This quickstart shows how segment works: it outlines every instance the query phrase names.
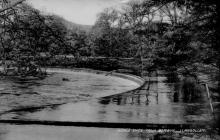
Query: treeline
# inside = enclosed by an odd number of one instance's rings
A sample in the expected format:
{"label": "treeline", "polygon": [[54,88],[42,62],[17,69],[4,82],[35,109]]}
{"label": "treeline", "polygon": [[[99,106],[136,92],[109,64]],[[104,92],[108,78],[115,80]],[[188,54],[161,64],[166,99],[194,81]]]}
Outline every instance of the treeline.
{"label": "treeline", "polygon": [[[53,15],[44,15],[39,11],[23,3],[9,8],[0,13],[0,57],[4,66],[6,66],[7,59],[18,68],[17,73],[25,75],[34,71],[41,71],[41,67],[44,67],[46,59],[54,58],[58,55],[69,56],[74,56],[74,60],[76,61],[83,57],[97,57],[101,56],[115,58],[134,58],[142,65],[142,69],[151,70],[160,68],[175,71],[179,68],[184,68],[187,72],[195,64],[208,64],[219,69],[219,50],[217,36],[218,36],[217,23],[218,14],[217,11],[217,6],[214,0],[204,1],[206,0],[135,0],[128,3],[121,9],[116,10],[112,8],[106,9],[98,15],[96,23],[88,32],[78,29],[73,30],[65,26],[60,17]],[[0,3],[2,9],[11,3],[5,0]]]}
{"label": "treeline", "polygon": [[215,1],[208,1],[174,0],[157,1],[151,0],[146,0],[144,1],[133,1],[127,4],[122,10],[118,11],[111,9],[107,9],[101,13],[93,29],[95,30],[96,38],[94,42],[98,49],[96,51],[97,54],[112,57],[138,57],[144,60],[146,68],[155,68],[160,67],[172,69],[175,69],[179,67],[186,67],[195,63],[202,63],[211,64],[216,67],[218,67],[219,54],[219,50],[216,44],[217,11]]}
{"label": "treeline", "polygon": [[46,16],[39,13],[41,12],[35,9],[26,4],[20,3],[11,7],[9,6],[14,4],[9,1],[3,0],[5,1],[0,1],[1,9],[5,9],[5,7],[10,7],[0,13],[0,56],[1,62],[4,67],[4,73],[7,74],[8,70],[12,67],[16,67],[16,74],[21,75],[37,75],[43,73],[41,68],[43,65],[43,61],[40,61],[42,56],[53,55],[58,54],[60,48],[65,45],[65,38],[66,34],[65,30],[65,26],[64,26],[52,16]]}

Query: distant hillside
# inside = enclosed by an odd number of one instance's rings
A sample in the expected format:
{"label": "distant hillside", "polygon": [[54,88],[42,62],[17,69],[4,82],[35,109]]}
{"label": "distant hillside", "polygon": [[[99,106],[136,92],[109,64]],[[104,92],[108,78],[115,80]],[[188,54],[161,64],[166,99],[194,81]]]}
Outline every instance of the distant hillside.
{"label": "distant hillside", "polygon": [[77,24],[67,20],[62,17],[55,15],[52,16],[54,17],[58,20],[62,22],[67,28],[67,29],[72,30],[81,30],[87,32],[89,32],[91,30],[92,26],[93,25],[85,25]]}
{"label": "distant hillside", "polygon": [[74,23],[70,21],[68,21],[64,19],[63,22],[63,24],[68,28],[66,29],[75,30],[79,30],[77,29],[82,30],[86,32],[89,32],[91,30],[92,26],[90,25],[83,25]]}

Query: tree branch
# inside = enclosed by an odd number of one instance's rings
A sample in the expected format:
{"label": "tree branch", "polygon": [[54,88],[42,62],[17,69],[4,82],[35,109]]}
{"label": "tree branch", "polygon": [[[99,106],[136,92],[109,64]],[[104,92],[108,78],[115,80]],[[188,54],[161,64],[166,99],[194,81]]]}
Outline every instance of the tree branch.
{"label": "tree branch", "polygon": [[20,4],[25,1],[27,0],[20,0],[18,1],[13,3],[2,9],[0,9],[0,13],[1,13],[14,7],[18,5],[19,4]]}

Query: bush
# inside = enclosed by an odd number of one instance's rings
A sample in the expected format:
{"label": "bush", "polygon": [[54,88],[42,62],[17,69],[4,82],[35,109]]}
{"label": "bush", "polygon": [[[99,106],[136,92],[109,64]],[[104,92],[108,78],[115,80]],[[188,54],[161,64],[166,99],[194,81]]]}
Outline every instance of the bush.
{"label": "bush", "polygon": [[50,60],[46,62],[46,66],[55,67],[65,67],[84,68],[88,68],[98,70],[111,71],[119,68],[119,65],[117,60],[112,60],[105,58],[100,59],[96,58],[77,58],[79,59],[74,58],[60,57],[54,57],[56,58],[51,58]]}
{"label": "bush", "polygon": [[190,76],[186,77],[185,77],[182,82],[182,86],[181,91],[182,89],[183,98],[186,100],[193,100],[201,96],[202,91],[200,90],[202,89],[201,86],[202,85],[199,85],[197,81],[194,77],[188,77]]}

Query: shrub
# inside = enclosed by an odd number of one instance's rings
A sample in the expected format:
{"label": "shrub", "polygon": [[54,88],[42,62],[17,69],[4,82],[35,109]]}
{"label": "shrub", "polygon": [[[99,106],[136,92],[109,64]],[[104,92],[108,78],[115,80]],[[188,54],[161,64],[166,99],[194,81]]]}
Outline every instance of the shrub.
{"label": "shrub", "polygon": [[202,85],[199,85],[196,79],[196,78],[188,76],[184,78],[182,82],[182,87],[181,89],[183,97],[186,100],[193,100],[201,96],[202,91],[200,90],[202,89],[201,86]]}

